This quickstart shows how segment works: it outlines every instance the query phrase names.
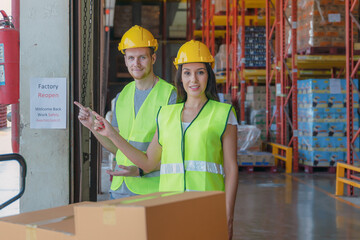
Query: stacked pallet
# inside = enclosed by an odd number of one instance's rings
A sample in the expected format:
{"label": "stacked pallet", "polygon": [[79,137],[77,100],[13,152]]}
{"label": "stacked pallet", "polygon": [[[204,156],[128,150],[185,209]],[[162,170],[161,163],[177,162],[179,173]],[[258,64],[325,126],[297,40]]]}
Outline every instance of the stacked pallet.
{"label": "stacked pallet", "polygon": [[[261,68],[266,67],[266,28],[263,26],[246,26],[245,29],[245,67],[252,67]],[[241,29],[239,32],[239,42],[238,51],[240,57],[241,55]],[[241,60],[239,56],[239,65],[241,64]]]}
{"label": "stacked pallet", "polygon": [[253,167],[269,167],[274,166],[275,162],[274,156],[270,153],[266,152],[261,152],[261,146],[262,142],[260,138],[261,131],[257,127],[250,125],[242,125],[238,127],[238,136],[237,145],[238,149],[237,157],[238,165],[242,167],[251,167],[249,171],[253,171]]}
{"label": "stacked pallet", "polygon": [[[266,135],[266,86],[247,86],[246,98],[245,105],[247,108],[247,112],[249,117],[248,121],[250,125],[254,125],[261,130],[261,139],[265,141]],[[270,86],[271,96],[271,106],[275,106],[275,86]],[[272,136],[275,136],[275,133],[273,133]]]}
{"label": "stacked pallet", "polygon": [[[299,139],[298,143],[299,151],[299,163],[311,166],[335,166],[337,162],[346,162],[347,143],[346,102],[346,79],[308,79],[299,81],[298,88],[298,127]],[[355,93],[353,98],[354,114],[354,135],[359,126],[359,116],[358,112],[359,102],[359,94]],[[354,142],[354,149],[360,157],[359,142],[359,138]],[[359,161],[355,160],[353,165],[360,165]],[[358,87],[358,80],[354,80],[357,89]]]}
{"label": "stacked pallet", "polygon": [[[345,1],[339,0],[298,0],[297,39],[297,48],[299,53],[306,54],[345,54],[345,40],[346,36],[345,23]],[[287,43],[290,44],[291,30],[287,23],[286,28],[286,33]],[[353,13],[354,19],[359,19],[358,8],[358,3]],[[354,38],[357,43],[358,29],[354,24]],[[286,15],[291,23],[291,9],[287,9]]]}

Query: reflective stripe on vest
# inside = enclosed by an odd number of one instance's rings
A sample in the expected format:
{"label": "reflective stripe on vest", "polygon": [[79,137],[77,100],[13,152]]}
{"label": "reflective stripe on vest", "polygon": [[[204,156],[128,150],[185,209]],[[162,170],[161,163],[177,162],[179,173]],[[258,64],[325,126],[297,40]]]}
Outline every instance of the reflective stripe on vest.
{"label": "reflective stripe on vest", "polygon": [[[205,172],[223,175],[224,177],[224,170],[222,165],[210,162],[198,161],[186,161],[185,164],[186,171],[194,171]],[[160,174],[167,174],[184,173],[184,170],[183,163],[172,163],[170,164],[162,164]]]}
{"label": "reflective stripe on vest", "polygon": [[158,125],[159,143],[162,147],[161,165],[160,174],[160,183],[159,190],[162,191],[225,191],[224,178],[222,136],[226,128],[229,114],[232,108],[231,105],[209,100],[203,107],[195,118],[190,124],[183,134],[181,119],[181,115],[184,105],[183,103],[169,106],[162,107],[158,115]]}
{"label": "reflective stripe on vest", "polygon": [[[141,151],[145,152],[153,137],[156,131],[156,117],[158,110],[160,107],[168,104],[171,94],[175,89],[175,87],[161,79],[157,83],[150,92],[135,117],[134,103],[135,85],[134,81],[125,86],[125,87],[120,94],[116,103],[116,110],[119,132],[121,136],[125,139],[133,146]],[[121,185],[125,181],[128,188],[131,192],[138,194],[146,194],[158,191],[159,179],[159,171],[149,174],[147,174],[143,177],[128,177],[114,176],[111,186],[112,190],[116,191]],[[121,151],[117,151],[116,156],[117,165],[123,165],[127,166],[134,165]]]}

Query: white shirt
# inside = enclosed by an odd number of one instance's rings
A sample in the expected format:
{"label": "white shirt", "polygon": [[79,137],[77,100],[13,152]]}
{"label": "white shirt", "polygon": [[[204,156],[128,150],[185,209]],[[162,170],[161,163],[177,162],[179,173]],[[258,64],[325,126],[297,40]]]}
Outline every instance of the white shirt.
{"label": "white shirt", "polygon": [[[233,125],[237,125],[237,123],[238,125],[237,120],[233,112],[234,111],[230,111],[230,113],[227,124]],[[184,133],[186,129],[187,129],[190,124],[191,123],[186,122],[182,122],[183,132]]]}

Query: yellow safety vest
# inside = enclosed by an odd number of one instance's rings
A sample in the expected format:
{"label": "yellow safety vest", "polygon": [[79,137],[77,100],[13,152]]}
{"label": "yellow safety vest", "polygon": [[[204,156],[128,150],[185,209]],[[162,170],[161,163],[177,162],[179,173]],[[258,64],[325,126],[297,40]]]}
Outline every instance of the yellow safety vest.
{"label": "yellow safety vest", "polygon": [[[161,79],[157,83],[150,92],[138,112],[135,119],[134,99],[135,89],[135,82],[132,82],[125,86],[125,87],[120,94],[116,103],[116,114],[119,130],[119,134],[131,144],[138,149],[145,152],[156,131],[156,116],[160,107],[168,104],[171,93],[175,90],[174,86]],[[114,176],[112,181],[111,188],[114,191],[118,189],[124,181],[131,192],[138,194],[146,194],[156,192],[158,192],[159,180],[159,174],[152,173],[148,175],[154,177],[147,177],[146,175],[142,177],[128,177]],[[127,166],[134,165],[119,149],[116,154],[116,161],[118,165],[123,165]]]}
{"label": "yellow safety vest", "polygon": [[184,103],[166,106],[162,107],[159,111],[158,116],[158,126],[159,142],[162,148],[159,191],[225,191],[224,178],[222,137],[227,125],[229,114],[232,108],[231,105],[211,100],[208,100],[195,118],[190,124],[183,134],[181,117]]}

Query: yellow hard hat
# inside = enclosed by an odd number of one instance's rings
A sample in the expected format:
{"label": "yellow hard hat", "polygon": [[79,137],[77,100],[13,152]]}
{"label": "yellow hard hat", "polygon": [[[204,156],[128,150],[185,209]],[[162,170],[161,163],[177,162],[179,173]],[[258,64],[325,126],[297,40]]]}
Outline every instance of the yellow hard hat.
{"label": "yellow hard hat", "polygon": [[158,48],[158,44],[157,41],[151,33],[150,31],[137,25],[135,25],[126,32],[123,36],[118,46],[118,50],[122,52],[124,55],[124,50],[131,48],[149,47],[153,47],[155,52]]}
{"label": "yellow hard hat", "polygon": [[214,67],[214,59],[209,50],[207,46],[203,43],[199,41],[191,40],[182,45],[179,50],[176,58],[175,59],[174,64],[177,70],[179,64],[190,63],[199,62],[206,63],[210,63],[212,68]]}

